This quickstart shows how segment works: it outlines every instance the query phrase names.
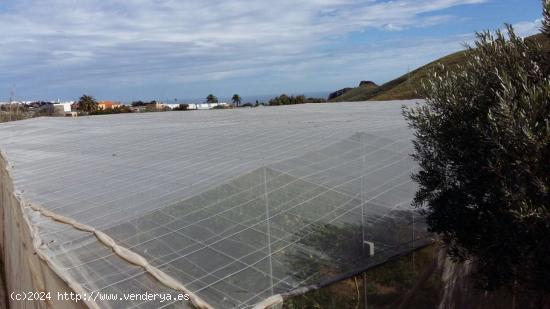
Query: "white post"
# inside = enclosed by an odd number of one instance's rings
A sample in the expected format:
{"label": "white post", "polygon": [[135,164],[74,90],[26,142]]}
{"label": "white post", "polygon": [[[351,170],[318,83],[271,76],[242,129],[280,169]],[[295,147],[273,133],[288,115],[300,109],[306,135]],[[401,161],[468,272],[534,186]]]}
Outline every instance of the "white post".
{"label": "white post", "polygon": [[266,220],[267,227],[268,247],[268,256],[270,273],[270,279],[271,287],[270,285],[271,295],[274,295],[274,284],[273,277],[272,254],[271,242],[270,225],[270,217],[269,206],[267,186],[267,167],[264,167],[263,170],[264,193],[265,202]]}

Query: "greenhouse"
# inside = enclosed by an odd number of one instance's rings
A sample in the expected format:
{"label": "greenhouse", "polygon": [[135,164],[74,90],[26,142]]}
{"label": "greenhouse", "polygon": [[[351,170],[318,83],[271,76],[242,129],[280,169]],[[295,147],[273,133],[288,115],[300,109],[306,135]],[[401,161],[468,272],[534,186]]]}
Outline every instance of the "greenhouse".
{"label": "greenhouse", "polygon": [[[8,291],[71,292],[91,296],[78,302],[53,300],[56,308],[260,308],[280,306],[292,294],[382,263],[394,256],[415,250],[432,241],[421,218],[409,207],[417,187],[410,177],[417,167],[411,157],[413,136],[401,114],[402,104],[412,106],[413,101],[391,101],[247,108],[224,110],[152,113],[66,118],[40,118],[0,124],[2,206],[1,241]],[[44,308],[42,301],[11,301],[12,308]],[[143,295],[173,295],[167,298],[144,298]],[[130,293],[132,299],[120,299]],[[185,300],[177,299],[183,292]]]}

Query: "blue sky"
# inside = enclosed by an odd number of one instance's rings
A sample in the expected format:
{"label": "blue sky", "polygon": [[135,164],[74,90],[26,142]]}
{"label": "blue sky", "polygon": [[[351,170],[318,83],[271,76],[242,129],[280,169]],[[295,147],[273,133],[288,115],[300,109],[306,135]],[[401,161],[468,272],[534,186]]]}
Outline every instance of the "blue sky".
{"label": "blue sky", "polygon": [[0,0],[0,100],[8,100],[11,89],[15,89],[17,99],[76,99],[85,92],[98,98],[128,101],[138,99],[201,98],[210,93],[226,98],[237,92],[245,97],[252,95],[328,91],[358,84],[361,79],[382,83],[439,57],[461,49],[464,42],[472,42],[474,31],[501,28],[504,22],[514,24],[519,34],[524,36],[536,33],[540,22],[541,8],[539,0],[283,0],[273,1],[231,0]]}

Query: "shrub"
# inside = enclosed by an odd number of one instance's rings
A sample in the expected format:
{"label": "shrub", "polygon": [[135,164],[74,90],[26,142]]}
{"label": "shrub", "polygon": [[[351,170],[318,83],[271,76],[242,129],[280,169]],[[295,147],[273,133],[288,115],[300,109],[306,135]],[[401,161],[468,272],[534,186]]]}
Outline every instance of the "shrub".
{"label": "shrub", "polygon": [[189,109],[189,105],[187,104],[179,104],[179,106],[173,109],[176,111],[185,111]]}
{"label": "shrub", "polygon": [[279,96],[274,98],[269,101],[269,105],[274,105],[272,106],[281,105],[286,105],[301,104],[306,103],[306,99],[304,95],[293,96],[289,96],[285,94],[283,94]]}

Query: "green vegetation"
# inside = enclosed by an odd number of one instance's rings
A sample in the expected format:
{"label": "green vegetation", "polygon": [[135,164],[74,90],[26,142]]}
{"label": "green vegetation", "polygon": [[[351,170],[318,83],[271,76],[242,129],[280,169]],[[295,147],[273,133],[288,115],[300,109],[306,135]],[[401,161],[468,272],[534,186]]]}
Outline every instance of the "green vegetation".
{"label": "green vegetation", "polygon": [[366,84],[362,84],[355,88],[345,88],[339,91],[344,93],[329,100],[331,102],[357,101],[363,101],[369,99],[365,95],[379,87],[373,83],[368,83]]}
{"label": "green vegetation", "polygon": [[214,109],[229,109],[233,107],[226,105],[217,105],[211,108]]}
{"label": "green vegetation", "polygon": [[273,106],[276,105],[285,105],[300,104],[304,104],[306,99],[305,96],[301,95],[295,96],[289,96],[285,94],[283,94],[279,96],[274,98],[269,101],[269,105]]}
{"label": "green vegetation", "polygon": [[130,113],[133,111],[127,106],[119,106],[121,107],[108,108],[102,109],[100,108],[92,112],[90,112],[90,115],[96,115],[115,114],[126,113]]}
{"label": "green vegetation", "polygon": [[78,104],[78,109],[80,112],[89,113],[93,113],[97,111],[98,109],[98,104],[96,100],[91,96],[87,95],[84,95],[79,99]]}
{"label": "green vegetation", "polygon": [[[449,70],[442,65],[429,75],[421,90],[427,102],[403,113],[416,131],[415,156],[421,170],[413,176],[420,186],[414,201],[415,206],[423,207],[430,230],[440,235],[449,249],[449,256],[459,263],[468,260],[475,262],[474,276],[480,288],[491,291],[501,288],[542,300],[550,294],[550,53],[536,39],[525,40],[515,35],[513,30],[509,25],[506,34],[498,31],[494,35],[488,32],[479,33],[475,47],[468,50],[459,70]],[[545,14],[545,26],[550,23],[550,2],[547,2]],[[550,30],[546,27],[546,32],[538,37],[550,38]]]}
{"label": "green vegetation", "polygon": [[172,110],[177,111],[185,111],[189,110],[189,105],[187,104],[178,104],[180,105]]}
{"label": "green vegetation", "polygon": [[269,103],[270,106],[285,105],[303,104],[308,103],[323,103],[327,101],[321,98],[307,98],[303,95],[291,96],[285,95],[287,94],[283,94],[270,100]]}
{"label": "green vegetation", "polygon": [[[369,308],[438,308],[442,285],[440,270],[436,268],[437,256],[438,249],[437,245],[432,245],[401,257],[396,258],[356,276],[307,293],[303,295],[293,297],[285,301],[283,307],[287,309],[308,308],[350,308],[364,308],[364,275],[367,280],[367,299]],[[406,296],[409,292],[409,297]]]}
{"label": "green vegetation", "polygon": [[541,32],[544,34],[546,34],[550,33],[550,11],[548,2],[550,1],[546,0],[543,0],[543,16]]}
{"label": "green vegetation", "polygon": [[[409,252],[411,244],[404,244],[403,240],[416,238],[419,242],[426,243],[423,239],[426,227],[413,211],[395,210],[383,224],[362,225],[345,223],[335,224],[314,223],[307,229],[297,232],[296,236],[300,245],[310,250],[287,250],[285,262],[293,271],[293,277],[304,285],[315,284],[339,274],[345,274],[370,265],[374,266],[386,262],[392,253]],[[369,300],[369,308],[397,308],[400,303],[407,308],[436,308],[439,294],[439,276],[432,276],[435,270],[431,265],[436,256],[436,246],[430,246],[420,254],[413,252],[404,257],[395,258],[381,266],[374,267],[366,272],[368,279],[367,291]],[[284,305],[287,308],[363,308],[364,296],[363,275],[341,281],[287,300]],[[373,256],[369,256],[363,245],[363,230],[370,239],[384,246],[374,250],[381,250]],[[406,299],[402,296],[409,290],[414,290],[415,297]],[[425,275],[427,266],[430,265],[430,274]],[[322,254],[312,256],[310,252],[317,252]]]}
{"label": "green vegetation", "polygon": [[[377,87],[373,85],[365,85],[354,88],[335,98],[328,100],[331,102],[379,100],[397,100],[421,98],[422,94],[418,92],[421,89],[422,81],[428,78],[431,71],[442,65],[447,69],[453,71],[460,70],[459,66],[463,66],[468,58],[469,50],[454,53],[439,59],[430,63]],[[550,49],[550,40],[541,34],[527,38],[527,40],[537,42],[543,45],[547,50]]]}
{"label": "green vegetation", "polygon": [[238,94],[234,94],[232,98],[232,101],[234,105],[238,107],[239,106],[240,106],[242,98],[241,100],[241,98]]}
{"label": "green vegetation", "polygon": [[325,103],[326,101],[325,99],[321,98],[319,98],[307,97],[305,101],[305,103]]}
{"label": "green vegetation", "polygon": [[206,103],[218,103],[218,98],[212,94],[209,94],[206,98]]}

